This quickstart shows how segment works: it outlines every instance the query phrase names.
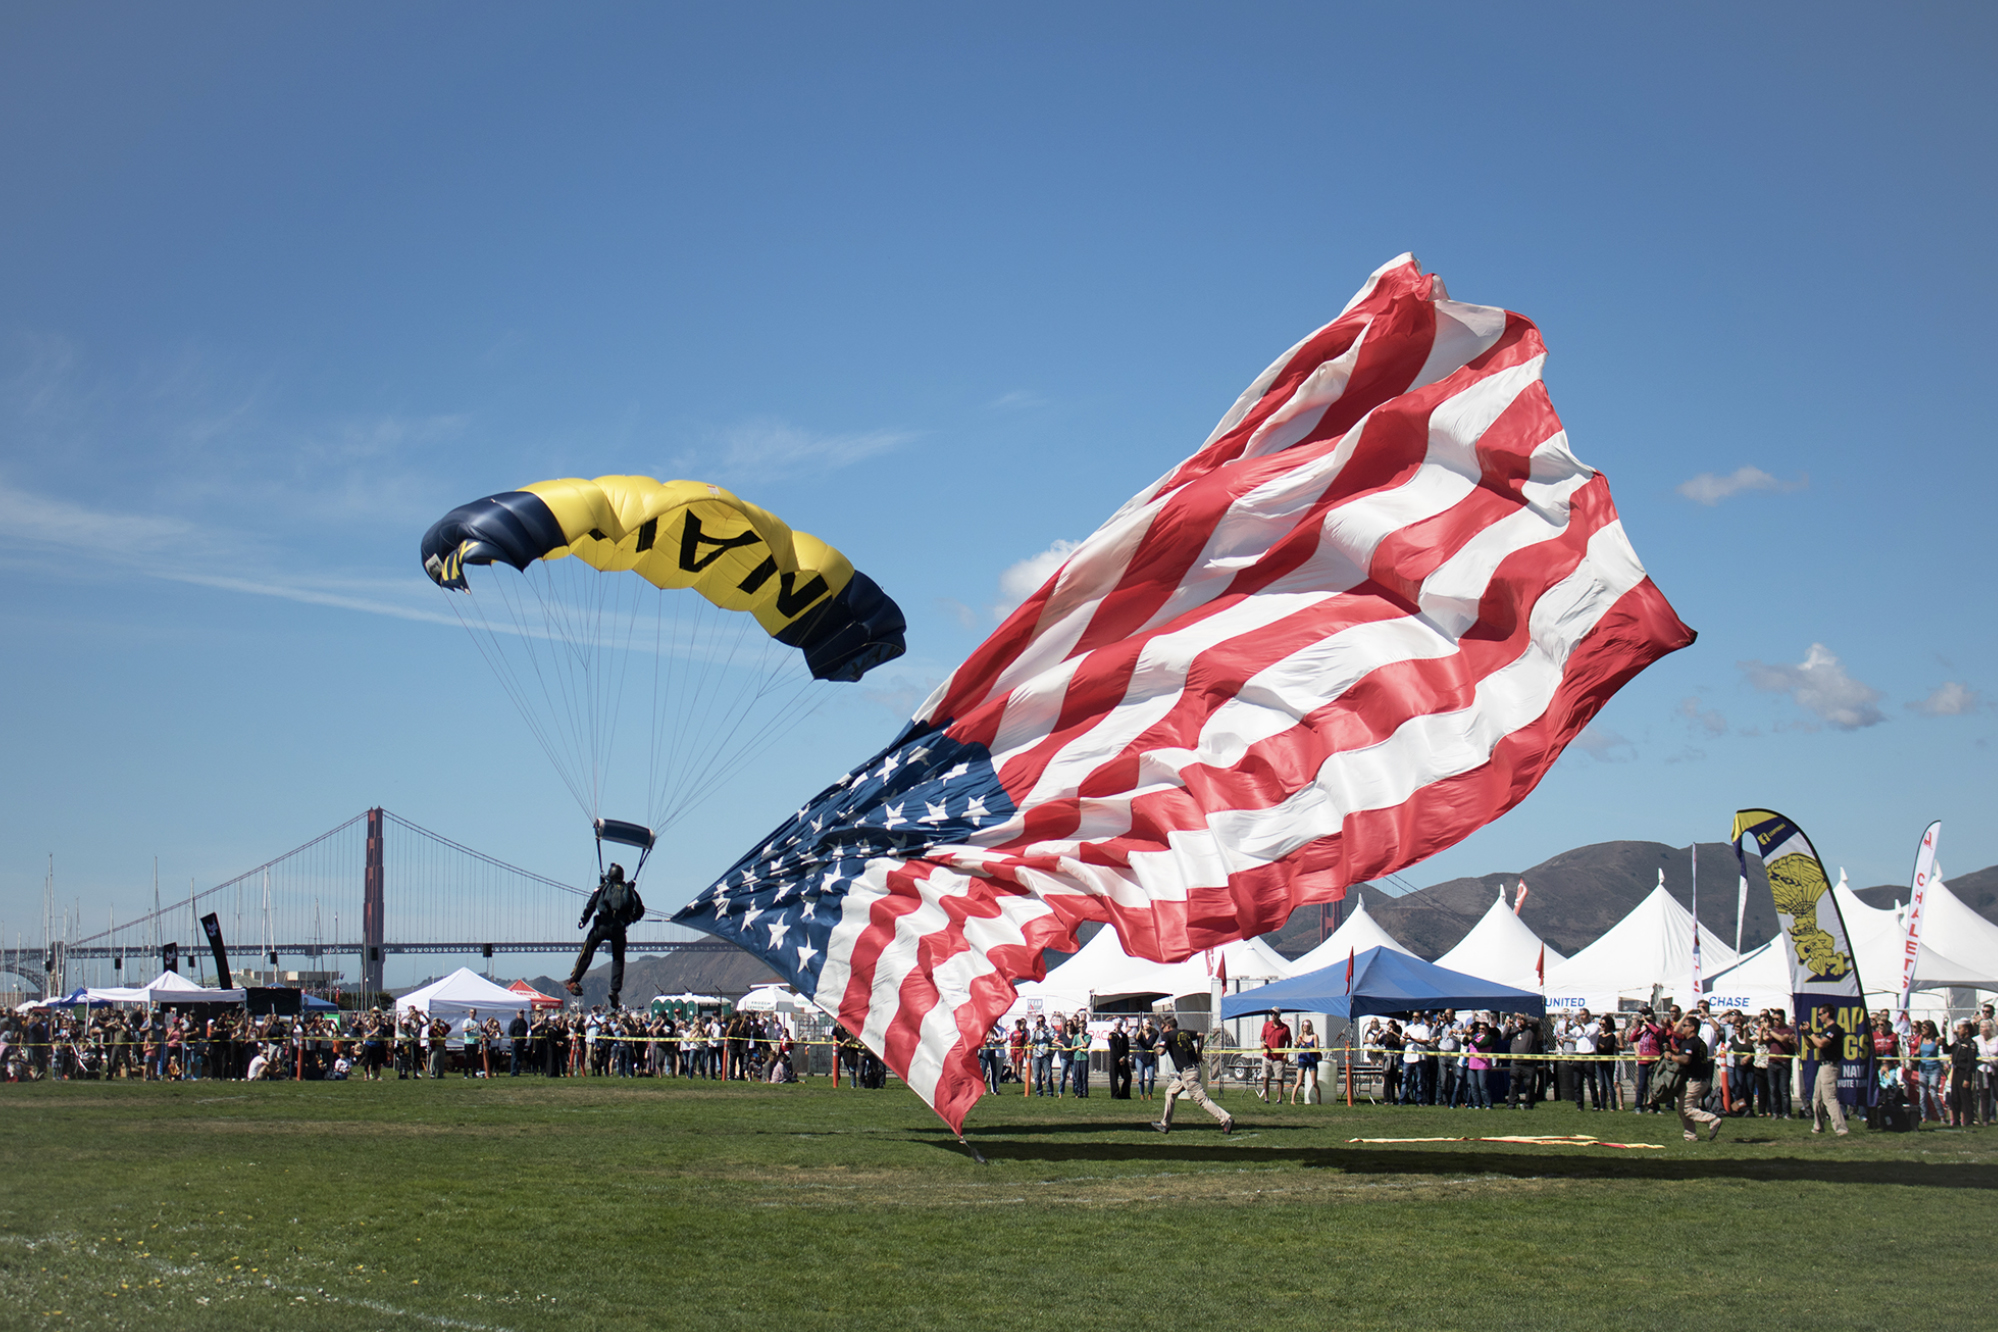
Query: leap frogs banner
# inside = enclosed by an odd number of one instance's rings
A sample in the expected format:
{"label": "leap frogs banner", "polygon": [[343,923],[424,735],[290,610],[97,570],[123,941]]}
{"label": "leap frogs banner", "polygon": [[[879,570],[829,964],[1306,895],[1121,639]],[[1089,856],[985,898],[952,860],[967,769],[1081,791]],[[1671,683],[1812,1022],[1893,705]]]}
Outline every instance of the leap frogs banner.
{"label": "leap frogs banner", "polygon": [[1797,824],[1772,810],[1751,809],[1736,812],[1732,839],[1746,875],[1746,854],[1752,850],[1764,861],[1790,968],[1792,1000],[1805,1088],[1813,1085],[1818,1059],[1809,1037],[1835,1022],[1844,1034],[1840,1055],[1839,1098],[1849,1105],[1865,1106],[1872,1083],[1872,1044],[1865,1034],[1867,1018],[1856,960],[1830,882],[1812,845]]}

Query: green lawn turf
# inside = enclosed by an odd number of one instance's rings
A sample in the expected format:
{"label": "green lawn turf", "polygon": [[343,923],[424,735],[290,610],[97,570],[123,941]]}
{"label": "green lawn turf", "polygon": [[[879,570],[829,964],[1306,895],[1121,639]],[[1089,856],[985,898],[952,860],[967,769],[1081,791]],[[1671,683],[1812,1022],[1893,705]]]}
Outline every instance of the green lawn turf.
{"label": "green lawn turf", "polygon": [[[1242,1123],[1228,1138],[1196,1109],[1169,1138],[1148,1130],[1144,1102],[986,1098],[967,1134],[990,1164],[979,1166],[908,1091],[525,1078],[484,1082],[0,1085],[0,1326],[162,1329],[1050,1327],[1127,1329],[1152,1325],[1430,1329],[1748,1327],[1876,1327],[1900,1309],[1935,1327],[1993,1327],[1989,1241],[1998,1228],[1998,1129],[1810,1138],[1804,1123],[1730,1123],[1719,1143],[1683,1144],[1675,1119],[1544,1106],[1531,1113],[1265,1107],[1238,1090],[1225,1098]],[[1664,1143],[1664,1151],[1472,1143],[1349,1145],[1349,1137],[1538,1132]]]}

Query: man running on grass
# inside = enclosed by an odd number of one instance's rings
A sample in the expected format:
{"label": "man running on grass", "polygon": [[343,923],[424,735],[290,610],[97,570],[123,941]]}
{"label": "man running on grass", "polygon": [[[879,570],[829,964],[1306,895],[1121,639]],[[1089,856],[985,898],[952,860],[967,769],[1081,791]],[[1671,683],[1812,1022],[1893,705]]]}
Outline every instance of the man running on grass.
{"label": "man running on grass", "polygon": [[1166,1092],[1161,1120],[1151,1125],[1160,1133],[1169,1133],[1175,1104],[1179,1097],[1186,1096],[1219,1121],[1224,1134],[1233,1133],[1234,1119],[1210,1100],[1203,1089],[1200,1072],[1201,1044],[1198,1035],[1180,1029],[1176,1017],[1167,1016],[1164,1020],[1163,1049],[1176,1070]]}

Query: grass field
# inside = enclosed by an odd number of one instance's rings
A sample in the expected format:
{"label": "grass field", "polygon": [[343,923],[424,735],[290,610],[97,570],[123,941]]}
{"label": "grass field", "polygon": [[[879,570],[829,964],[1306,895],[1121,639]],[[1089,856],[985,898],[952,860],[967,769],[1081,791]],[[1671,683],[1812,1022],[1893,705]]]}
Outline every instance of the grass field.
{"label": "grass field", "polygon": [[[1998,1224],[1998,1129],[1810,1138],[1803,1123],[1731,1123],[1719,1143],[1683,1144],[1675,1120],[1544,1106],[1530,1114],[1263,1106],[1238,1091],[1228,1097],[1241,1128],[1224,1138],[1198,1110],[1168,1138],[1146,1130],[1144,1102],[986,1098],[966,1134],[990,1164],[978,1166],[911,1093],[677,1082],[445,1082],[0,1085],[0,1326],[159,1329],[1061,1327],[1209,1326],[1484,1329],[1879,1326],[1895,1310],[1942,1328],[1993,1327],[1990,1243]],[[1348,1138],[1532,1132],[1664,1143],[1663,1151],[1478,1143],[1350,1144]]]}

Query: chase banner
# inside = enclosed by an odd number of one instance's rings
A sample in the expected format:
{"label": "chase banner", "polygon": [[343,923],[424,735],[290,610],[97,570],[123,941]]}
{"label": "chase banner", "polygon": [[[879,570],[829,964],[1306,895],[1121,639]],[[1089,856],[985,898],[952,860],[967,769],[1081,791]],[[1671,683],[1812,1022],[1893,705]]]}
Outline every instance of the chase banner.
{"label": "chase banner", "polygon": [[1866,1034],[1867,1016],[1855,956],[1829,880],[1812,845],[1797,824],[1773,810],[1751,809],[1736,812],[1732,838],[1745,877],[1747,855],[1751,850],[1764,861],[1789,963],[1799,1059],[1803,1061],[1804,1086],[1808,1088],[1815,1078],[1818,1060],[1810,1035],[1823,1032],[1834,1021],[1843,1034],[1840,1053],[1840,1099],[1849,1105],[1866,1106],[1872,1084],[1872,1045]]}

